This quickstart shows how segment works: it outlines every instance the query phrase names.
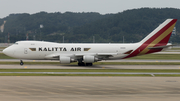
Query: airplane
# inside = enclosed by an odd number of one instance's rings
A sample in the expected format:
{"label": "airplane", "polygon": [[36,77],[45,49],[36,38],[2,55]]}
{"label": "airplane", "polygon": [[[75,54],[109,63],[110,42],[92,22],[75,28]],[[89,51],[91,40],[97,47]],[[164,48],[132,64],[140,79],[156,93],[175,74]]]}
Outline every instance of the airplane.
{"label": "airplane", "polygon": [[18,41],[14,44],[8,47],[3,50],[3,53],[11,57],[17,58],[20,59],[20,65],[24,64],[22,60],[28,59],[31,60],[59,60],[61,64],[68,64],[72,62],[78,62],[79,67],[80,66],[92,66],[94,62],[97,62],[103,60],[107,60],[124,59],[136,56],[148,54],[156,52],[159,52],[172,46],[171,44],[168,44],[169,39],[177,21],[177,19],[168,19],[161,24],[153,31],[142,40],[140,42],[134,43],[122,43],[124,44],[115,43],[111,44],[111,43],[96,44],[92,43],[85,43],[79,44],[71,43],[59,43],[40,41]]}

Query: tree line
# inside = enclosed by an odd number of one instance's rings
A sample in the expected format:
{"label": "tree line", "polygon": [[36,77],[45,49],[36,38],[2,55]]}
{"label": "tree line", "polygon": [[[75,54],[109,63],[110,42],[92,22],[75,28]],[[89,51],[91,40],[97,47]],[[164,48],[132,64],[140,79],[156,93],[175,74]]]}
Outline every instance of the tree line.
{"label": "tree line", "polygon": [[[93,42],[93,37],[95,38],[95,42],[98,43],[110,42],[111,43],[119,43],[123,42],[123,36],[124,38],[124,42],[131,43],[137,42],[141,40],[164,21],[169,18],[173,18],[180,19],[180,10],[173,8],[142,8],[136,9],[128,10],[114,14],[110,14],[102,15],[98,13],[93,12],[85,13],[76,13],[70,12],[62,13],[58,12],[54,13],[40,12],[32,15],[24,13],[25,14],[12,14],[0,20],[0,24],[1,26],[5,20],[6,22],[4,32],[0,32],[0,42],[7,42],[8,37],[8,33],[10,33],[10,41],[13,42],[21,40],[26,40],[26,36],[28,33],[28,40],[38,40],[58,42],[63,42],[63,36],[64,38],[64,42],[73,43],[86,43]],[[170,41],[174,43],[180,43],[180,34],[179,32],[180,28],[179,19],[176,25],[176,29],[177,35],[171,37]],[[40,27],[41,24],[41,29]]]}

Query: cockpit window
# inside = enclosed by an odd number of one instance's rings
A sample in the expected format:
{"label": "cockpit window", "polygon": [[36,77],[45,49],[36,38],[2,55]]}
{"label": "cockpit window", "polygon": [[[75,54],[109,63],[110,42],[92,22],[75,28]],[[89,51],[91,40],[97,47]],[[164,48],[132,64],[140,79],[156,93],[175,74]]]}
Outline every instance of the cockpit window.
{"label": "cockpit window", "polygon": [[18,43],[15,43],[15,45],[18,45]]}

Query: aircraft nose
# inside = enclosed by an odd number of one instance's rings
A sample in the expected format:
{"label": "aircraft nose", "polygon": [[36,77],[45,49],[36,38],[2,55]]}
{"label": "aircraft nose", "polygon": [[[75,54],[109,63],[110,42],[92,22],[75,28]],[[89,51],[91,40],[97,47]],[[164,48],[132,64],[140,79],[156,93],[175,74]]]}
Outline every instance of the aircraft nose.
{"label": "aircraft nose", "polygon": [[5,48],[2,52],[7,55],[7,52],[8,54],[7,48]]}
{"label": "aircraft nose", "polygon": [[5,55],[12,56],[13,52],[10,50],[12,49],[6,48],[3,50],[3,52]]}

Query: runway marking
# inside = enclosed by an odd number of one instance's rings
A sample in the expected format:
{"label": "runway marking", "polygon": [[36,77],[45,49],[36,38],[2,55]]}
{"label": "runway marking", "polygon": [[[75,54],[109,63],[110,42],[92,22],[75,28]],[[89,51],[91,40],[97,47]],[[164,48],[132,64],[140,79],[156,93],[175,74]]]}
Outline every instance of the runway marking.
{"label": "runway marking", "polygon": [[23,67],[26,68],[27,68],[27,66]]}
{"label": "runway marking", "polygon": [[158,62],[160,61],[155,61]]}
{"label": "runway marking", "polygon": [[155,77],[155,75],[153,74],[150,75],[153,77]]}

